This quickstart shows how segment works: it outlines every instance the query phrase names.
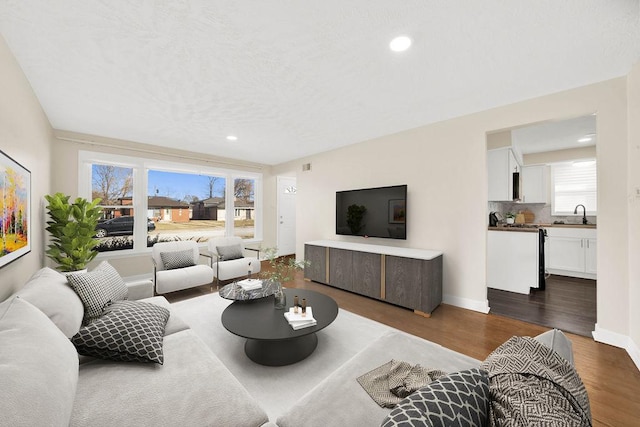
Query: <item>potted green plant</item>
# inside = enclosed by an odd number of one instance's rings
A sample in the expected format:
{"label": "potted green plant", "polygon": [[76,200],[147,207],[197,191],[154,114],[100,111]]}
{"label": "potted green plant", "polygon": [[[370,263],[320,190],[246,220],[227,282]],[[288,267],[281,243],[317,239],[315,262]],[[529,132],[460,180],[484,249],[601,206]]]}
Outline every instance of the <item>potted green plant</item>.
{"label": "potted green plant", "polygon": [[505,216],[507,224],[513,224],[515,220],[515,214],[512,212],[509,212],[505,213]]}
{"label": "potted green plant", "polygon": [[102,208],[98,204],[101,199],[96,199],[90,202],[83,198],[76,198],[73,204],[69,202],[70,197],[61,193],[44,196],[49,204],[46,207],[49,217],[46,229],[51,235],[51,241],[46,252],[47,256],[58,264],[58,269],[63,272],[79,271],[85,269],[88,263],[95,258],[98,253],[95,248],[100,241],[95,238],[96,226],[100,217]]}
{"label": "potted green plant", "polygon": [[270,282],[271,286],[275,287],[274,295],[276,308],[281,309],[286,306],[286,296],[281,288],[283,284],[290,281],[294,278],[296,272],[311,264],[308,260],[297,261],[292,257],[277,257],[277,248],[268,248],[260,251],[264,252],[266,260],[270,268],[263,270],[259,273],[260,277]]}

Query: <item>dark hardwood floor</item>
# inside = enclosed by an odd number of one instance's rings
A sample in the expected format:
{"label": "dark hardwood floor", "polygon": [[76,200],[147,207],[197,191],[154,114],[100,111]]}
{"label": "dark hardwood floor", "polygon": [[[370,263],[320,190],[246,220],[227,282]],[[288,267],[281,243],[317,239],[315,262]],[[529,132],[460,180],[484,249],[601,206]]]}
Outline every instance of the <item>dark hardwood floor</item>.
{"label": "dark hardwood floor", "polygon": [[[304,281],[300,272],[294,281],[287,283],[287,287],[316,290],[334,298],[341,308],[433,342],[480,360],[486,358],[495,348],[514,335],[534,336],[546,331],[546,327],[492,313],[488,315],[444,304],[440,305],[433,313],[431,318],[422,317],[406,309],[317,283]],[[590,337],[568,333],[573,345],[576,368],[582,379],[588,392],[594,426],[638,426],[640,422],[640,372],[625,350],[596,342]],[[173,302],[211,293],[211,286],[202,286],[197,288],[166,294],[167,299]],[[267,268],[264,262],[262,268]]]}
{"label": "dark hardwood floor", "polygon": [[591,280],[552,275],[546,281],[546,289],[542,291],[533,289],[529,295],[488,288],[488,299],[491,313],[508,317],[552,328],[557,328],[562,330],[589,337],[595,328],[596,318],[596,280]]}

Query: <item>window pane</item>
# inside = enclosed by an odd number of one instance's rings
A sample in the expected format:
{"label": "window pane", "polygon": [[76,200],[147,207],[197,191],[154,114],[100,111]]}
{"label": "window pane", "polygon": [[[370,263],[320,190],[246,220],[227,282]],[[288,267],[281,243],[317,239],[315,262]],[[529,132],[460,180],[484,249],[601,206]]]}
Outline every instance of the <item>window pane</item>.
{"label": "window pane", "polygon": [[133,203],[133,169],[129,168],[103,164],[92,164],[91,170],[92,194],[92,200],[101,199],[99,204],[102,208],[102,216],[96,228],[96,236],[101,241],[96,248],[99,252],[129,249],[133,249],[134,212],[132,207]]}
{"label": "window pane", "polygon": [[148,247],[159,241],[184,240],[195,240],[199,242],[204,242],[215,236],[223,236],[225,232],[225,221],[224,206],[226,181],[224,177],[171,172],[155,170],[148,170],[147,204],[148,208],[147,216],[153,220],[155,228],[149,231]]}
{"label": "window pane", "polygon": [[553,173],[553,213],[557,215],[562,215],[573,214],[575,207],[580,204],[586,207],[587,214],[594,215],[597,213],[597,183],[596,164],[594,160],[593,162],[580,162],[554,165],[552,169]]}
{"label": "window pane", "polygon": [[242,237],[244,239],[251,239],[255,237],[255,179],[234,179],[234,235]]}

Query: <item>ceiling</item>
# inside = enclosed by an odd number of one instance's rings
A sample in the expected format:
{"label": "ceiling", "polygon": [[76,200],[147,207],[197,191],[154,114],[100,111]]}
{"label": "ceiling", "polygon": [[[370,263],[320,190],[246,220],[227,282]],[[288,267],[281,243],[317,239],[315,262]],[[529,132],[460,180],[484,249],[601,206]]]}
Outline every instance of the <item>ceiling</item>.
{"label": "ceiling", "polygon": [[[427,124],[625,75],[640,58],[640,0],[441,1],[429,0],[327,0],[319,1],[265,0],[224,1],[216,0],[67,0],[0,0],[0,31],[24,71],[54,129],[63,130],[177,148],[272,165]],[[400,33],[411,36],[414,45],[402,54],[388,50],[389,40]],[[227,135],[236,135],[238,141],[227,141]]]}
{"label": "ceiling", "polygon": [[596,116],[594,114],[570,119],[544,122],[511,130],[512,145],[522,154],[527,154],[545,152],[568,149],[578,148],[596,145],[597,140],[596,123]]}

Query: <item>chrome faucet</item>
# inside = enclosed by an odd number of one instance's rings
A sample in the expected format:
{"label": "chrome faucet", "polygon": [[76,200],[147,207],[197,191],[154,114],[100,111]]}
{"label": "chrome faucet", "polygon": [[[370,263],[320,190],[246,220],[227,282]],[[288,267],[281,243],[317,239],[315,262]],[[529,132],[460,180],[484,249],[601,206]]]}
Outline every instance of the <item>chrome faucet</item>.
{"label": "chrome faucet", "polygon": [[578,213],[578,207],[580,207],[580,205],[583,209],[583,217],[582,222],[583,224],[587,224],[586,211],[585,205],[579,204],[575,207],[574,211],[574,215]]}

